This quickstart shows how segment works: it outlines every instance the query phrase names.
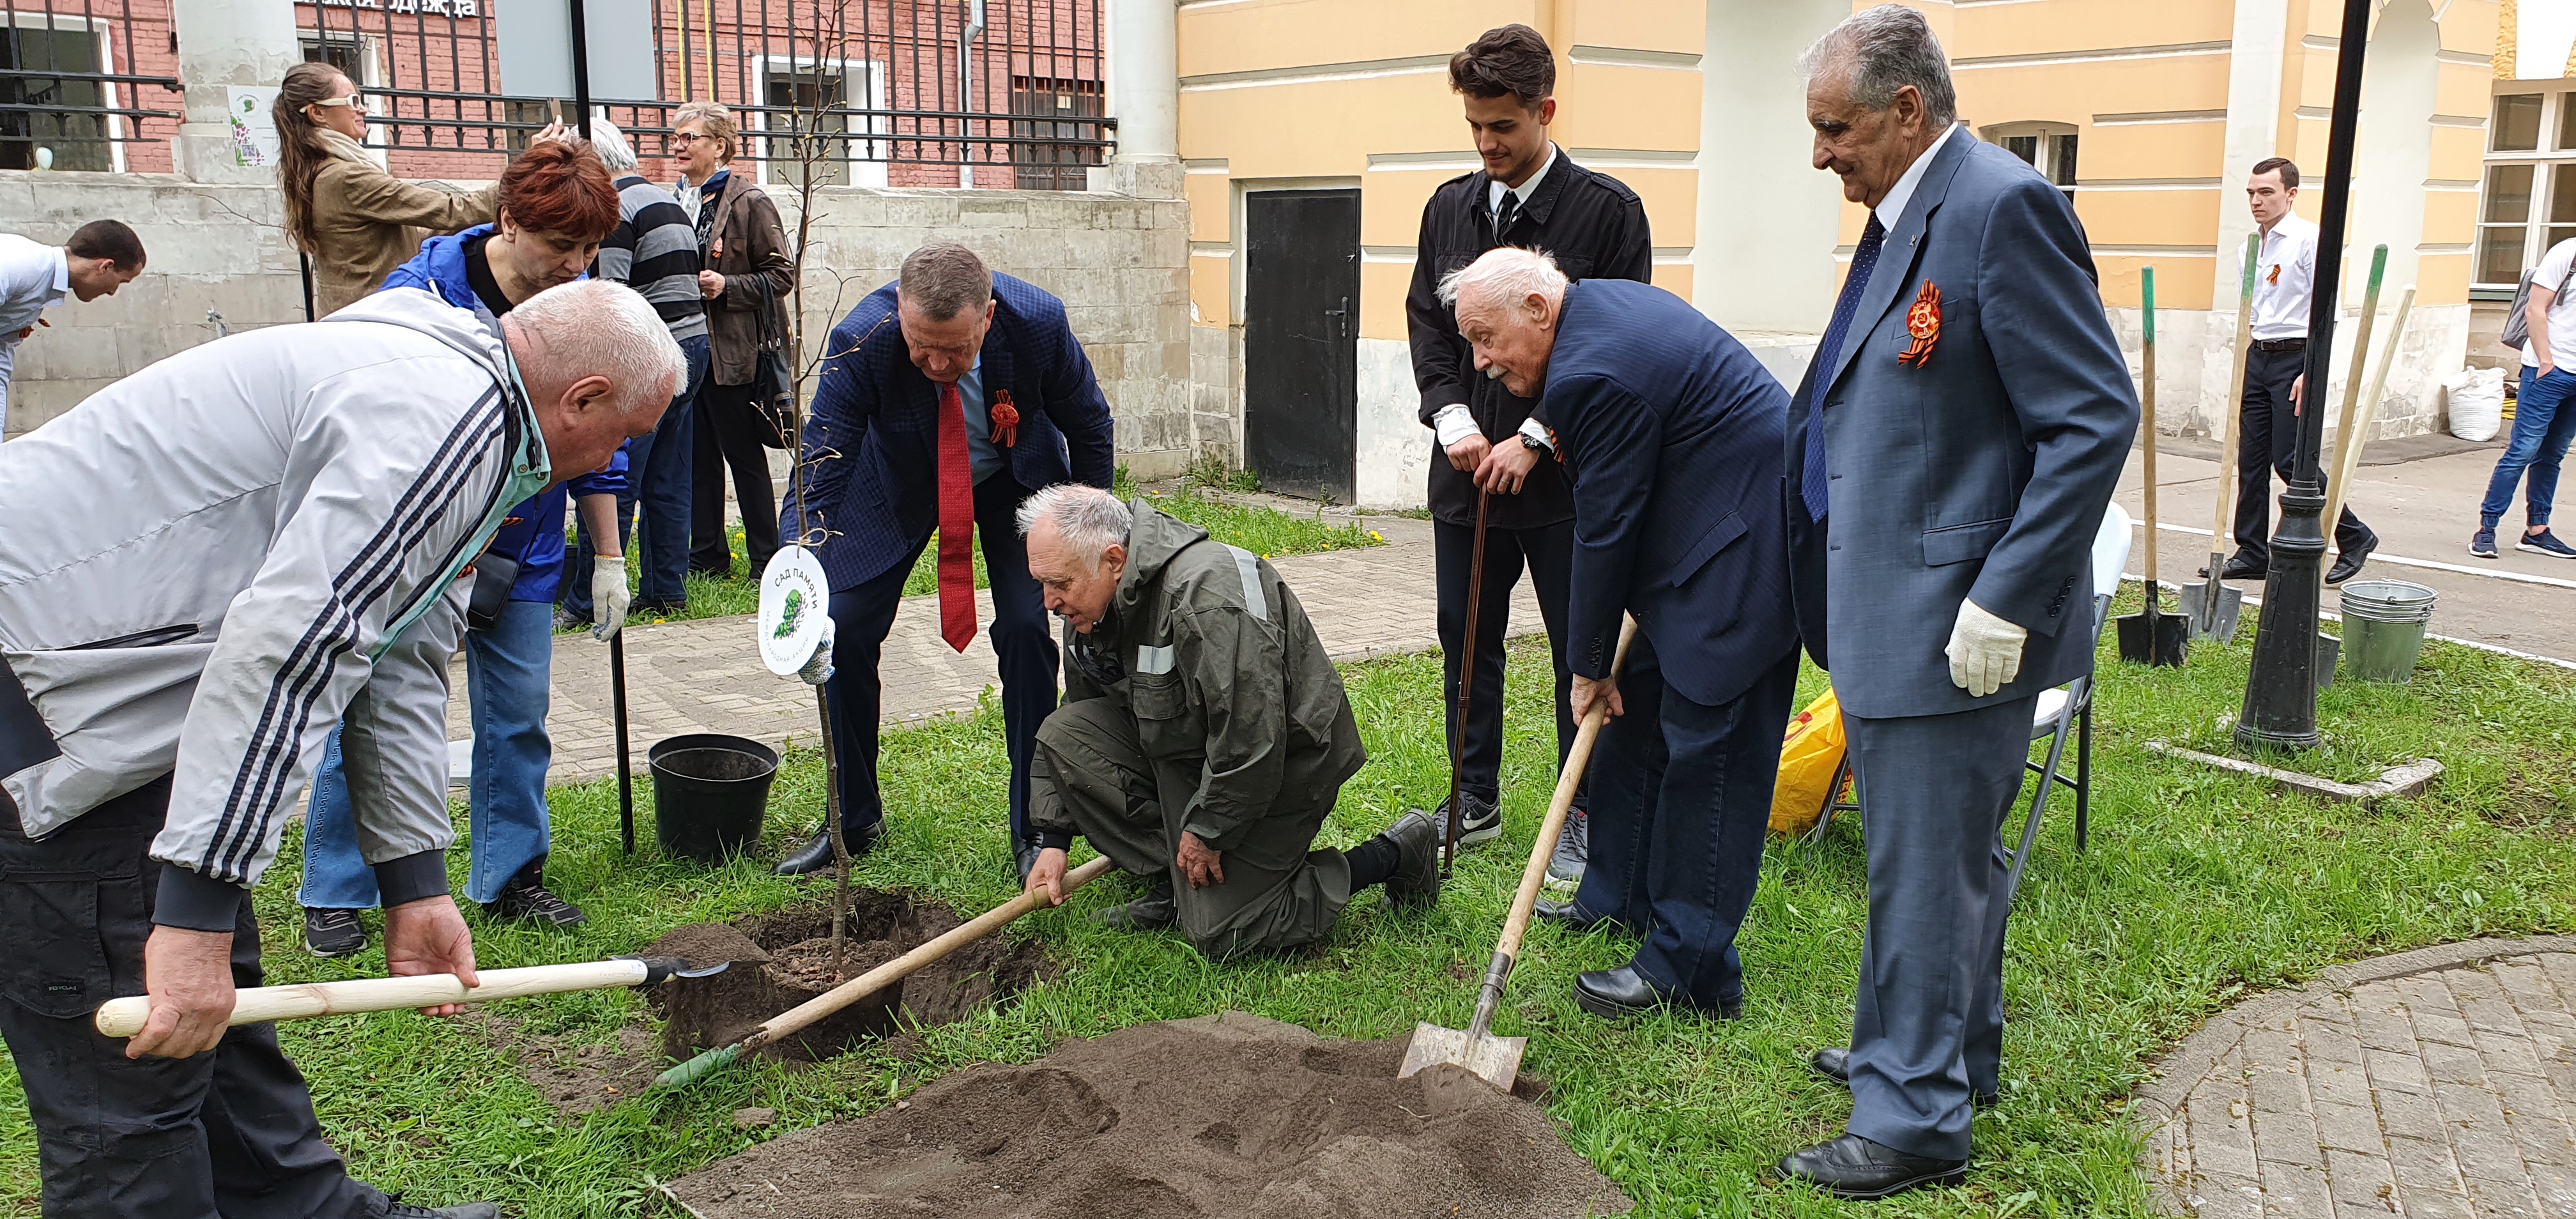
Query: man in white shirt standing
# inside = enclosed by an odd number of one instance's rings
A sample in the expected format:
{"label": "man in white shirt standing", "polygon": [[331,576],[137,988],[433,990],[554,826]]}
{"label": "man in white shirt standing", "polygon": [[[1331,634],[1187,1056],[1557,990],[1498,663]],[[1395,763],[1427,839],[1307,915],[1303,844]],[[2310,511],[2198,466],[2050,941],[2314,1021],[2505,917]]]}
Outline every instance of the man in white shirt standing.
{"label": "man in white shirt standing", "polygon": [[[2265,579],[2268,569],[2272,497],[2270,473],[2276,469],[2287,484],[2295,455],[2317,244],[2317,226],[2294,212],[2300,172],[2289,159],[2274,157],[2255,164],[2246,187],[2252,212],[2261,234],[2251,328],[2253,348],[2247,355],[2240,414],[2239,493],[2234,523],[2235,551],[2224,567],[2224,579]],[[2338,556],[2326,578],[2334,586],[2357,574],[2379,541],[2346,505],[2334,530]]]}
{"label": "man in white shirt standing", "polygon": [[2505,453],[2495,468],[2481,511],[2481,525],[2470,545],[2471,554],[2485,558],[2497,557],[2495,531],[2527,469],[2526,526],[2517,549],[2576,560],[2576,549],[2555,538],[2547,525],[2562,463],[2576,429],[2576,410],[2561,409],[2576,404],[2576,374],[2560,362],[2576,351],[2576,294],[2569,291],[2571,279],[2576,279],[2576,238],[2553,245],[2531,274],[2526,307],[2528,338],[2524,348],[2513,430]]}
{"label": "man in white shirt standing", "polygon": [[4,411],[16,347],[42,323],[42,312],[71,294],[84,302],[111,295],[143,272],[146,252],[131,228],[115,220],[98,220],[82,226],[64,247],[47,246],[15,234],[0,234],[0,411]]}

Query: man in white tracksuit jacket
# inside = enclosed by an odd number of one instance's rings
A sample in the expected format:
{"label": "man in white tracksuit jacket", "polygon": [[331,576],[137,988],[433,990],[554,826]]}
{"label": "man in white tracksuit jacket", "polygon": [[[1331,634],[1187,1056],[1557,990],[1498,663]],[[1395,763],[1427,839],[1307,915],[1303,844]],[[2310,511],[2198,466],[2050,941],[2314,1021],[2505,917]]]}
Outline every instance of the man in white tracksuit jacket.
{"label": "man in white tracksuit jacket", "polygon": [[[614,284],[571,284],[531,299],[496,329],[422,291],[380,293],[319,323],[251,331],[160,360],[1,450],[0,455],[0,853],[0,1025],[35,1119],[46,1216],[261,1217],[492,1216],[488,1203],[425,1212],[352,1180],[321,1136],[304,1083],[266,1024],[226,1030],[236,987],[259,984],[258,936],[249,899],[334,725],[340,726],[362,846],[384,889],[391,973],[474,975],[470,936],[447,893],[446,678],[468,581],[457,579],[512,505],[558,480],[601,466],[628,436],[651,432],[686,369],[666,330],[641,298]],[[95,1033],[88,1018],[106,998],[149,994],[147,1028],[123,1044]]]}

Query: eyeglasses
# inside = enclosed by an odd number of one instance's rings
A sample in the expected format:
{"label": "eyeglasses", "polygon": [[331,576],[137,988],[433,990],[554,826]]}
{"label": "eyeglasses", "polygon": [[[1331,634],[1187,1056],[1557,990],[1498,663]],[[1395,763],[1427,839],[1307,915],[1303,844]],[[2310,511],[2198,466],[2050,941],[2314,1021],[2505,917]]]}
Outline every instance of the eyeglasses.
{"label": "eyeglasses", "polygon": [[697,132],[680,131],[675,133],[670,137],[670,141],[673,145],[684,148],[695,141],[705,139],[714,139],[713,135]]}
{"label": "eyeglasses", "polygon": [[369,113],[369,109],[361,93],[353,93],[343,98],[328,98],[315,101],[310,105],[332,108],[347,107],[359,113]]}

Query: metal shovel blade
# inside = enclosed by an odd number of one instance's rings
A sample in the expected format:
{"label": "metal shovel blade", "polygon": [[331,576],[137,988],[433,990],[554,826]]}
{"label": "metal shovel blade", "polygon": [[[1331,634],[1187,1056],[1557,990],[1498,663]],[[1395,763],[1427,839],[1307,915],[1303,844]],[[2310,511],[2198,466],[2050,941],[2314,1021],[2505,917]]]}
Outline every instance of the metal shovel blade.
{"label": "metal shovel blade", "polygon": [[2123,662],[2147,664],[2158,667],[2181,667],[2185,662],[2188,637],[2188,622],[2182,617],[2163,614],[2159,603],[2159,589],[2149,586],[2145,610],[2141,614],[2121,617],[2117,621],[2120,657]]}
{"label": "metal shovel blade", "polygon": [[2232,643],[2242,611],[2242,593],[2214,578],[2200,584],[2184,584],[2177,589],[2179,606],[2192,638],[2210,640],[2222,646]]}
{"label": "metal shovel blade", "polygon": [[1457,1065],[1507,1093],[1511,1090],[1526,1047],[1526,1037],[1484,1037],[1471,1042],[1466,1032],[1424,1022],[1418,1024],[1397,1078],[1409,1078],[1429,1067],[1442,1064]]}

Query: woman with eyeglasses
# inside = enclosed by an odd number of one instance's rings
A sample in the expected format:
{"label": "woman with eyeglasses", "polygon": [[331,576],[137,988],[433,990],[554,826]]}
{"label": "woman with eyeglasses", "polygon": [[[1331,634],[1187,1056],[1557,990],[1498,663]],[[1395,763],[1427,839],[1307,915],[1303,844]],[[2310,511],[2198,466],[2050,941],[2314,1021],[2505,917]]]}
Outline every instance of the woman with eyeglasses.
{"label": "woman with eyeglasses", "polygon": [[732,557],[723,513],[727,468],[744,524],[749,575],[757,580],[780,545],[777,511],[766,449],[784,440],[764,421],[762,358],[786,331],[784,312],[794,285],[794,266],[778,209],[748,176],[730,172],[740,138],[729,109],[711,101],[683,104],[674,115],[671,151],[684,173],[674,191],[694,221],[703,258],[699,278],[710,335],[711,369],[696,404],[690,570],[722,578],[732,574]]}
{"label": "woman with eyeglasses", "polygon": [[[314,263],[314,317],[325,316],[379,288],[393,270],[418,253],[426,236],[449,234],[494,219],[495,186],[462,195],[398,179],[377,164],[363,145],[368,111],[363,97],[349,77],[325,62],[305,62],[287,71],[271,111],[280,146],[278,173],[290,238]],[[536,138],[549,140],[560,130],[558,124]]]}

